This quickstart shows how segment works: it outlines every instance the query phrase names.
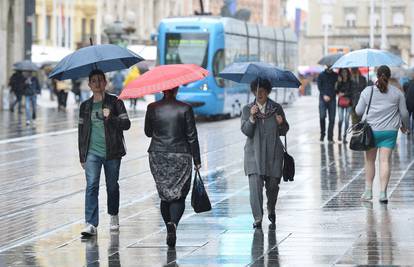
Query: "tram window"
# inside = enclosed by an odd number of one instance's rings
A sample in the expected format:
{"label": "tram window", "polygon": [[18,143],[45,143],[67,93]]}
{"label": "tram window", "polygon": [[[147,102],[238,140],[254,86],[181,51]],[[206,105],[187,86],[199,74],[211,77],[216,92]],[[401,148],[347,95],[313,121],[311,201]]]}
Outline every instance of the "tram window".
{"label": "tram window", "polygon": [[222,49],[218,50],[217,50],[214,56],[213,61],[213,75],[215,79],[216,84],[221,87],[224,87],[225,85],[223,78],[218,77],[219,72],[223,70],[224,68],[224,50]]}
{"label": "tram window", "polygon": [[196,64],[200,66],[205,68],[207,67],[208,51],[208,45],[209,33],[167,33],[166,38],[166,47],[165,60],[166,64]]}

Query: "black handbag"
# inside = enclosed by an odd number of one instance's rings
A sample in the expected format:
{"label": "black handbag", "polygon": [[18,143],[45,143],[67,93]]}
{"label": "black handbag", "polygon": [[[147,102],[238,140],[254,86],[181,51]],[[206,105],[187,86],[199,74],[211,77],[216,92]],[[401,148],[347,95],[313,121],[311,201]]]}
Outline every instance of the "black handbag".
{"label": "black handbag", "polygon": [[285,141],[283,159],[283,169],[282,171],[283,179],[285,182],[290,181],[294,181],[295,169],[295,165],[294,158],[290,155],[288,154],[287,149],[287,139],[285,135]]}
{"label": "black handbag", "polygon": [[373,136],[373,132],[371,126],[367,123],[366,119],[369,111],[372,99],[373,91],[373,86],[372,88],[369,103],[366,112],[365,119],[362,121],[354,125],[350,130],[352,132],[352,136],[350,140],[350,148],[351,150],[360,151],[366,151],[370,149],[371,148],[375,147],[375,144]]}
{"label": "black handbag", "polygon": [[193,183],[191,201],[191,205],[196,213],[206,212],[211,210],[211,204],[203,183],[199,170],[196,170],[195,177]]}

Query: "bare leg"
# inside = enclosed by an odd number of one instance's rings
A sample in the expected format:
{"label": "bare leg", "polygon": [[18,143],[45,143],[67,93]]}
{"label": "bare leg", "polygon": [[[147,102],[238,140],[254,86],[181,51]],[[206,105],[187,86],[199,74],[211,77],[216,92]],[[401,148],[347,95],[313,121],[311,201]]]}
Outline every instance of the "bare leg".
{"label": "bare leg", "polygon": [[366,190],[372,190],[372,186],[375,174],[375,163],[377,151],[377,148],[373,148],[365,152],[365,168],[366,186]]}
{"label": "bare leg", "polygon": [[380,170],[380,184],[381,192],[386,192],[387,190],[388,185],[390,177],[391,167],[390,165],[392,149],[383,147],[382,146],[379,150]]}

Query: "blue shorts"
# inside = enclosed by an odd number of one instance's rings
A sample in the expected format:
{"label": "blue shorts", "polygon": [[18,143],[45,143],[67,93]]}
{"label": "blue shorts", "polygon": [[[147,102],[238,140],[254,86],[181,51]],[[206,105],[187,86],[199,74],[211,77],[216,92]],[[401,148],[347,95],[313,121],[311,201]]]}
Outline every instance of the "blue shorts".
{"label": "blue shorts", "polygon": [[398,131],[392,130],[388,130],[384,131],[373,131],[374,139],[375,143],[375,147],[379,148],[380,147],[384,147],[392,149],[396,146],[396,138],[397,140]]}

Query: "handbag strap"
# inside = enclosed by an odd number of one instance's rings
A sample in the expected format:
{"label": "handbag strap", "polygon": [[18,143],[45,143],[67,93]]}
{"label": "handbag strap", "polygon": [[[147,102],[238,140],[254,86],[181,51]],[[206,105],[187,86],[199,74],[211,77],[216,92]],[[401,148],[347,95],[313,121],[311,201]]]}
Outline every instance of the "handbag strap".
{"label": "handbag strap", "polygon": [[372,85],[371,93],[368,106],[367,109],[366,114],[367,116],[371,105],[371,104],[373,93],[373,89],[374,89]]}
{"label": "handbag strap", "polygon": [[286,153],[287,151],[287,137],[285,134],[284,139],[284,149]]}

